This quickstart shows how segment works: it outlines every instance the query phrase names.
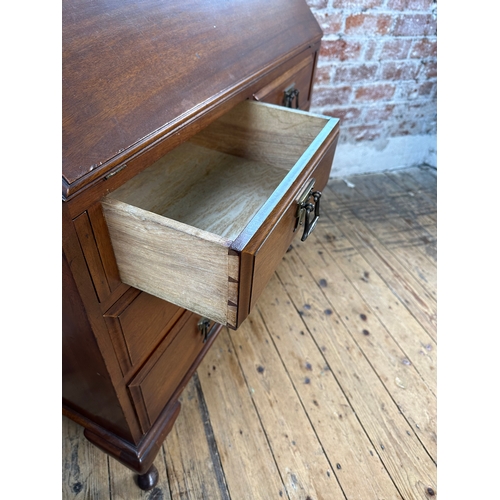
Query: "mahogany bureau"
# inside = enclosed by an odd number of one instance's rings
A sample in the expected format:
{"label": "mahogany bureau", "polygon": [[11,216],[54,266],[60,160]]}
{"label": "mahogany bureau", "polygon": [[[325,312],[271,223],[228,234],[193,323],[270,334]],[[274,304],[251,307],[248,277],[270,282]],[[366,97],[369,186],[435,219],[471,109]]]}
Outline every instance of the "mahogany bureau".
{"label": "mahogany bureau", "polygon": [[328,180],[339,132],[338,119],[308,113],[312,86],[322,32],[304,0],[142,0],[63,0],[63,192],[62,215],[63,249],[63,414],[82,425],[87,439],[138,474],[140,488],[151,489],[158,479],[152,463],[180,410],[179,395],[223,326],[236,329],[245,319],[295,236],[305,240],[318,219],[321,191]]}

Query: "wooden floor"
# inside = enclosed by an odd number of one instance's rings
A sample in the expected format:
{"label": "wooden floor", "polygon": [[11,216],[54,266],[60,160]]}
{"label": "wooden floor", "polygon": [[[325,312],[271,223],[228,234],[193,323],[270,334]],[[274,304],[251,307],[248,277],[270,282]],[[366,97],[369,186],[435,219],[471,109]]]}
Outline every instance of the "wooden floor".
{"label": "wooden floor", "polygon": [[83,437],[82,428],[63,418],[63,499],[205,499],[209,500],[276,499],[326,500],[347,499],[415,499],[436,497],[436,340],[436,173],[433,169],[415,168],[382,174],[372,174],[331,181],[321,197],[321,219],[306,243],[295,241],[253,311],[238,331],[223,330],[181,397],[182,410],[155,463],[160,473],[159,485],[150,492],[142,492],[135,486],[131,472],[92,446]]}

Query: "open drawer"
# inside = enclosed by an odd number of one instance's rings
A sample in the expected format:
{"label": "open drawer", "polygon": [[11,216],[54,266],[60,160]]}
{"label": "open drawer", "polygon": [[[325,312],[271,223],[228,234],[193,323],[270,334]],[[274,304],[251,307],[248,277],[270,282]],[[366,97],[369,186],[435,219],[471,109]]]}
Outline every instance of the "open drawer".
{"label": "open drawer", "polygon": [[256,102],[245,101],[103,199],[102,203],[121,279],[125,283],[232,328],[237,328],[249,313],[296,234],[305,235],[312,228],[317,215],[318,192],[323,189],[328,179],[339,132],[338,119]]}

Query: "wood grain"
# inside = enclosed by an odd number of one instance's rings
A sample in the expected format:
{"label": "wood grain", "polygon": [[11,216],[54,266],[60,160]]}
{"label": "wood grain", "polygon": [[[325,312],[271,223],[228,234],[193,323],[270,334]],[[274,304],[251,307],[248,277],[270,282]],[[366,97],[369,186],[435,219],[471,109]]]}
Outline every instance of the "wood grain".
{"label": "wood grain", "polygon": [[[313,309],[314,303],[306,288],[300,285],[300,279],[286,282],[286,290],[275,275],[265,290],[258,308],[263,320],[297,393],[293,401],[298,397],[307,414],[319,442],[330,462],[329,477],[335,477],[347,498],[381,498],[385,496],[398,499],[398,493],[382,463],[380,458],[373,450],[372,443],[359,423],[343,384],[339,384],[334,365],[330,365],[316,344],[314,333],[310,334],[304,324],[297,324],[293,319],[296,315],[296,310],[292,302],[299,294]],[[340,335],[335,325],[329,324],[330,335]],[[278,271],[279,275],[284,267],[288,271],[288,262],[285,258]],[[276,392],[281,392],[281,385],[273,384]],[[263,344],[265,350],[272,350],[272,345]],[[298,285],[294,290],[289,289]]]}
{"label": "wood grain", "polygon": [[199,378],[209,413],[227,483],[228,490],[231,498],[246,500],[267,500],[271,497],[279,498],[285,494],[284,485],[264,431],[258,417],[232,346],[227,329],[223,329],[214,348],[208,352],[198,371]]}
{"label": "wood grain", "polygon": [[101,259],[94,238],[88,215],[86,212],[75,219],[74,222],[78,237],[97,294],[101,302],[107,298],[111,291],[106,277]]}
{"label": "wood grain", "polygon": [[138,366],[147,358],[185,310],[144,292],[138,293],[134,289],[129,300],[118,301],[105,315],[108,324],[113,323],[112,328],[122,337],[129,360],[130,366]]}
{"label": "wood grain", "polygon": [[129,385],[130,391],[136,405],[144,433],[152,426],[165,406],[170,400],[200,353],[204,346],[198,325],[199,316],[186,312],[171,330],[161,344],[141,370]]}
{"label": "wood grain", "polygon": [[120,0],[88,2],[77,0],[63,3],[63,174],[67,185],[82,179],[89,181],[105,173],[132,154],[138,148],[172,133],[179,120],[199,115],[208,102],[228,98],[291,57],[306,49],[321,38],[321,30],[305,2],[297,0],[214,2],[198,2],[175,0],[167,3],[149,0],[140,3]]}
{"label": "wood grain", "polygon": [[[309,245],[300,248],[301,253],[299,258],[307,261],[311,275],[317,283],[328,273],[330,285],[321,289],[330,303],[331,309],[337,313],[353,338],[374,367],[388,389],[401,412],[409,422],[431,456],[435,459],[437,455],[436,423],[437,415],[435,391],[428,386],[435,387],[435,378],[433,384],[432,369],[426,383],[419,372],[409,359],[409,354],[403,350],[400,340],[396,342],[385,327],[342,272],[336,261],[323,254],[317,252],[323,247],[311,244],[318,241],[316,237]],[[287,253],[285,259],[298,265],[298,257]],[[312,239],[317,235],[313,232]]]}
{"label": "wood grain", "polygon": [[163,451],[161,449],[153,464],[157,469],[159,473],[158,484],[151,490],[146,492],[141,490],[137,485],[137,475],[133,473],[111,457],[109,460],[109,494],[113,499],[122,500],[129,500],[132,498],[135,500],[150,500],[158,498],[165,500],[171,500],[168,478]]}
{"label": "wood grain", "polygon": [[197,375],[195,374],[185,389],[180,399],[182,409],[174,427],[164,443],[164,449],[172,500],[197,500],[201,499],[214,500],[228,500],[229,496],[219,454],[210,421],[210,417]]}
{"label": "wood grain", "polygon": [[437,305],[434,297],[429,294],[419,281],[399,261],[376,237],[364,223],[355,217],[342,215],[334,197],[329,197],[327,202],[335,212],[325,211],[329,220],[328,231],[325,235],[325,241],[330,242],[329,249],[330,253],[340,253],[351,247],[355,248],[364,258],[384,281],[395,296],[402,302],[425,329],[429,336],[435,341],[437,334]]}
{"label": "wood grain", "polygon": [[62,467],[62,499],[105,500],[109,499],[109,484],[108,457],[88,441],[84,439],[81,427],[69,419],[63,416],[62,423],[62,442],[63,446],[62,453],[63,458]]}
{"label": "wood grain", "polygon": [[[355,247],[344,247],[342,252],[331,252],[331,247],[324,238],[315,240],[317,247],[321,246],[323,251],[322,258],[327,261],[334,260],[337,265],[354,289],[358,292],[360,300],[365,302],[384,326],[388,332],[398,331],[397,342],[406,355],[406,362],[412,363],[432,392],[435,394],[436,378],[437,345],[434,339],[419,323],[413,315],[410,309],[406,308],[404,302],[398,299],[374,269],[362,256]],[[338,241],[341,234],[337,227],[327,221],[324,225],[325,229],[325,234],[334,238]],[[362,318],[368,323],[370,317],[366,315]]]}
{"label": "wood grain", "polygon": [[266,102],[278,105],[283,105],[284,91],[291,86],[299,91],[299,100],[300,108],[305,110],[309,109],[312,80],[313,67],[315,60],[315,54],[311,54],[309,57],[305,58],[298,64],[282,74],[279,78],[264,87],[258,92],[253,95],[254,99],[261,102]]}
{"label": "wood grain", "polygon": [[137,288],[223,324],[227,323],[228,281],[228,244],[225,239],[118,201],[113,199],[103,200],[103,209],[108,225],[122,281]]}
{"label": "wood grain", "polygon": [[[285,108],[269,104],[245,101],[228,112],[192,138],[190,142],[228,154],[248,159],[287,170],[291,170],[305,152],[311,147],[317,148],[313,142],[332,120],[325,116],[311,114],[298,110]],[[338,119],[332,119],[336,123]]]}
{"label": "wood grain", "polygon": [[[237,236],[226,236],[220,232],[239,234],[248,221],[284,178],[285,173],[266,164],[249,161],[189,143],[184,143],[113,193],[111,197],[162,216],[171,218],[233,240]],[[212,228],[215,223],[218,227]]]}
{"label": "wood grain", "polygon": [[[274,455],[286,488],[287,496],[291,499],[315,498],[324,500],[343,499],[346,488],[339,478],[336,466],[329,457],[330,448],[325,444],[325,436],[334,445],[338,454],[345,452],[344,445],[347,449],[354,450],[354,443],[347,444],[342,438],[343,433],[326,429],[329,418],[323,419],[326,425],[321,426],[321,420],[315,417],[312,402],[315,396],[303,394],[304,380],[307,375],[314,381],[314,376],[319,370],[307,368],[312,360],[308,357],[301,362],[299,345],[291,355],[276,350],[274,344],[276,337],[294,335],[290,325],[273,307],[265,307],[265,315],[252,314],[237,332],[230,332],[231,339],[254,404]],[[263,300],[270,305],[269,298],[274,296],[274,278],[266,289]],[[341,394],[338,387],[330,387],[327,382],[328,399],[332,400]],[[373,489],[365,490],[363,481],[358,481],[356,488],[360,495],[367,492],[374,494]],[[319,398],[320,404],[327,401]],[[322,406],[323,416],[326,408]],[[294,344],[301,342],[295,339]]]}
{"label": "wood grain", "polygon": [[[331,289],[335,281],[331,278],[326,286],[318,286],[301,260],[295,262],[293,268],[284,275],[292,256],[287,254],[278,273],[295,307],[300,311],[306,327],[311,333],[353,408],[372,444],[371,452],[378,455],[403,498],[426,498],[426,488],[431,487],[435,492],[436,476],[435,464],[418,438],[422,433],[415,423],[407,420],[401,411],[406,410],[393,401],[403,390],[407,390],[412,399],[412,410],[418,410],[415,403],[421,401],[414,391],[414,386],[409,385],[403,389],[394,384],[381,367],[371,356],[377,347],[365,355],[365,345],[358,346],[359,337],[365,337],[362,333],[356,338],[347,329],[345,323],[346,315],[344,310],[338,316],[333,307],[332,301],[326,299],[323,290]],[[435,420],[429,423],[426,432],[430,434],[435,425]],[[340,295],[336,293],[334,303],[337,304]],[[383,338],[377,337],[374,343]],[[323,275],[330,276],[324,270]],[[388,387],[382,382],[389,382]]]}
{"label": "wood grain", "polygon": [[[375,237],[388,248],[404,267],[418,280],[431,296],[437,298],[436,263],[429,260],[426,254],[419,248],[422,242],[416,244],[415,240],[409,237],[406,230],[402,232],[401,219],[398,223],[400,227],[395,227],[391,219],[398,220],[398,212],[393,209],[389,210],[385,203],[379,204],[374,200],[364,195],[364,193],[369,193],[370,183],[366,176],[356,176],[353,183],[357,188],[351,189],[342,181],[333,182],[330,186],[335,195],[337,202],[348,206],[354,203],[356,207],[356,215],[370,230]],[[381,193],[378,189],[376,197],[381,198]],[[411,247],[415,247],[416,251],[410,250]]]}

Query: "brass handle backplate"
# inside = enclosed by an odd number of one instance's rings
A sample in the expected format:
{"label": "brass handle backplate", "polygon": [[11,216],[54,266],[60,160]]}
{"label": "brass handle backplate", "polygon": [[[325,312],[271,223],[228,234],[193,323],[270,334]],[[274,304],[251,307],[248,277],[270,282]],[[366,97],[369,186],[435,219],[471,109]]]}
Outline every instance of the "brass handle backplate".
{"label": "brass handle backplate", "polygon": [[294,107],[292,105],[295,98],[295,109],[299,109],[299,90],[294,87],[294,83],[284,91],[283,104],[286,107],[290,108]]}
{"label": "brass handle backplate", "polygon": [[203,343],[204,343],[208,340],[215,329],[211,329],[210,326],[211,321],[207,318],[206,317],[202,317],[198,322],[198,328],[200,331],[202,335],[203,339]]}
{"label": "brass handle backplate", "polygon": [[[302,225],[304,226],[304,231],[300,241],[305,241],[314,229],[319,219],[320,213],[319,214],[320,204],[321,192],[317,191],[312,191],[315,183],[315,179],[311,179],[303,192],[297,201],[298,205],[297,210],[297,222],[295,230]],[[314,211],[314,215],[311,220],[310,214]],[[314,204],[309,201],[313,197]]]}

